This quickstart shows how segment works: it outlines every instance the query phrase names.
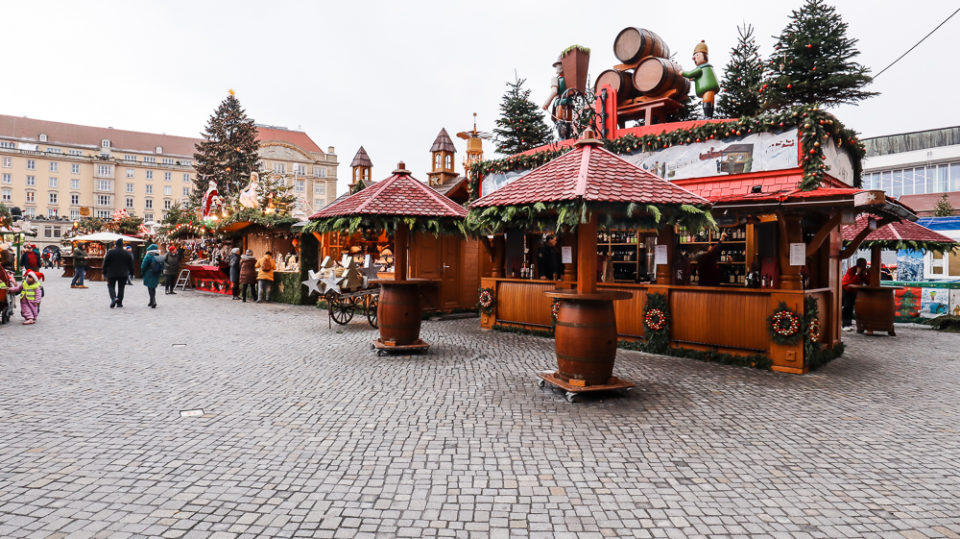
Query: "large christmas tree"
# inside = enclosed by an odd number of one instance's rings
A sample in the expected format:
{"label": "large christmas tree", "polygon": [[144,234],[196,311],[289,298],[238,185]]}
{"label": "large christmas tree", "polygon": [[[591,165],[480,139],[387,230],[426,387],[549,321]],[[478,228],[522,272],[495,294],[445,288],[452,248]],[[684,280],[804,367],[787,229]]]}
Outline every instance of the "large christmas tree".
{"label": "large christmas tree", "polygon": [[194,156],[197,175],[191,199],[191,204],[196,205],[206,191],[211,180],[216,181],[220,196],[225,200],[234,196],[248,183],[250,174],[257,170],[259,145],[254,120],[249,118],[232,91],[210,118],[204,132],[204,141],[197,144]]}
{"label": "large christmas tree", "polygon": [[529,98],[531,91],[522,87],[526,79],[517,79],[512,83],[507,82],[508,90],[504,95],[500,106],[501,116],[496,122],[498,127],[494,129],[496,149],[498,153],[510,155],[525,151],[548,143],[552,141],[552,133],[549,126],[545,123],[543,113]]}
{"label": "large christmas tree", "polygon": [[724,78],[721,85],[722,89],[718,99],[718,112],[720,117],[735,118],[746,116],[754,116],[760,113],[762,107],[759,90],[762,83],[763,73],[763,62],[759,54],[759,47],[754,36],[754,26],[745,24],[738,27],[739,36],[737,44],[731,51],[731,58],[724,71]]}
{"label": "large christmas tree", "polygon": [[801,8],[792,12],[791,21],[778,38],[774,52],[767,63],[761,91],[765,109],[774,109],[818,103],[827,105],[852,104],[877,94],[862,89],[873,80],[868,74],[868,68],[853,60],[860,54],[855,46],[858,40],[847,36],[847,26],[833,6],[825,4],[823,0],[806,0]]}

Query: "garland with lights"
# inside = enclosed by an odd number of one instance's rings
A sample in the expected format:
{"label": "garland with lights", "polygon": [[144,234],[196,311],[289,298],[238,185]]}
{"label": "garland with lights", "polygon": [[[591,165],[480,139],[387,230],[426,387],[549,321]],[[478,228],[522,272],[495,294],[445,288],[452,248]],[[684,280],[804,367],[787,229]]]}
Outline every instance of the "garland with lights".
{"label": "garland with lights", "polygon": [[[861,187],[862,163],[866,151],[856,132],[846,127],[830,113],[820,110],[817,105],[805,105],[794,109],[725,121],[706,123],[694,127],[641,136],[627,135],[614,140],[604,140],[604,148],[616,154],[628,154],[665,149],[673,146],[703,142],[709,140],[734,138],[756,133],[780,132],[796,125],[799,129],[800,146],[803,157],[800,164],[803,175],[798,187],[802,190],[813,190],[821,186],[827,168],[823,146],[833,138],[838,148],[845,148],[849,153],[853,168],[853,186]],[[475,163],[470,168],[468,187],[472,201],[478,197],[481,178],[488,174],[502,174],[506,172],[536,168],[574,148],[551,148],[528,154],[520,154],[502,159]]]}

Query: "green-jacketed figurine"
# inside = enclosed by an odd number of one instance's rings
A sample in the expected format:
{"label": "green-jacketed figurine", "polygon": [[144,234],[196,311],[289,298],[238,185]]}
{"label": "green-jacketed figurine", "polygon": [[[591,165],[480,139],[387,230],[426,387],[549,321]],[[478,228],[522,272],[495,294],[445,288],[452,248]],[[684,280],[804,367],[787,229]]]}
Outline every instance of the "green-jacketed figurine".
{"label": "green-jacketed figurine", "polygon": [[712,67],[708,62],[708,48],[703,40],[695,46],[693,60],[697,67],[690,71],[681,72],[681,76],[691,79],[695,81],[695,93],[702,101],[704,115],[707,119],[713,117],[715,95],[720,89],[717,79]]}

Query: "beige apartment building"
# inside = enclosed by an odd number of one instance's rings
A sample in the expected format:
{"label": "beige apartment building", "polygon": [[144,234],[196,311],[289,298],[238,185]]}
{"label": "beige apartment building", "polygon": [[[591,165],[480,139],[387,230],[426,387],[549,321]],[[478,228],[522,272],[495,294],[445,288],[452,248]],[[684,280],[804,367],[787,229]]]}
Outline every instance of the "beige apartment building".
{"label": "beige apartment building", "polygon": [[[0,115],[0,201],[8,206],[21,208],[25,218],[37,227],[40,243],[55,242],[79,219],[86,216],[110,218],[116,210],[122,209],[147,221],[159,221],[173,204],[190,196],[196,174],[193,165],[194,145],[201,139],[87,126]],[[337,157],[332,146],[324,152],[305,132],[270,126],[258,126],[261,172],[281,176],[297,195],[300,212],[308,214],[336,198]]]}

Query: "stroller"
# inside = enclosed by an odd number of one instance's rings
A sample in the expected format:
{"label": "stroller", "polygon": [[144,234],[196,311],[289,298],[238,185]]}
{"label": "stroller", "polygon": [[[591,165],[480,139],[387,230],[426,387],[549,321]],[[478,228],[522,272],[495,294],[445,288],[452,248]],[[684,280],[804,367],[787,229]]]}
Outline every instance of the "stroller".
{"label": "stroller", "polygon": [[0,287],[0,324],[8,324],[14,314],[15,296],[8,292],[8,287],[13,287],[15,282],[11,274],[9,274],[5,268],[0,267],[0,279],[7,287]]}

